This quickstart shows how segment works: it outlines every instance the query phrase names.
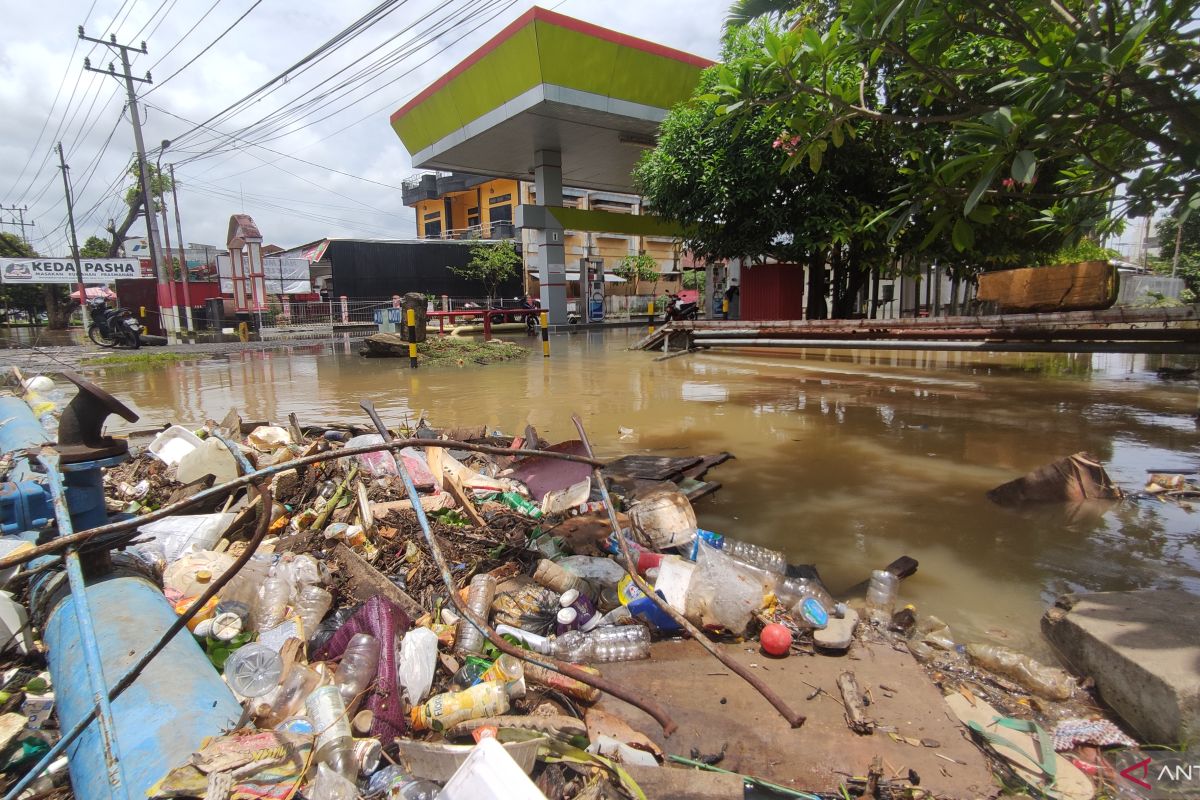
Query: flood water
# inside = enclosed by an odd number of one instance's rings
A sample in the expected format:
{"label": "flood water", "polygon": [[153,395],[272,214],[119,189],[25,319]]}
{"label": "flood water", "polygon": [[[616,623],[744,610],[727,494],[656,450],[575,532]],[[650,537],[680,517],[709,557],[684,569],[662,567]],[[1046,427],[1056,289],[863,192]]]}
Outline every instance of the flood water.
{"label": "flood water", "polygon": [[783,549],[794,563],[814,563],[835,594],[905,553],[919,559],[920,571],[901,585],[901,599],[948,621],[958,641],[989,639],[1045,654],[1037,626],[1043,611],[1061,591],[1173,587],[1200,593],[1200,518],[1175,505],[1148,500],[1075,508],[1046,507],[1018,512],[995,507],[984,492],[1055,458],[1086,450],[1106,464],[1113,479],[1128,491],[1143,487],[1148,469],[1200,466],[1196,382],[1160,382],[1153,372],[1162,363],[1187,363],[1179,357],[829,351],[746,351],[690,355],[655,363],[654,354],[626,350],[640,330],[554,336],[549,361],[534,346],[527,360],[484,367],[409,370],[405,359],[369,360],[358,357],[349,343],[250,353],[147,370],[110,368],[93,377],[143,415],[137,427],[168,422],[198,423],[239,407],[244,418],[281,420],[294,411],[303,424],[366,419],[357,403],[369,397],[389,424],[425,411],[434,426],[485,424],[511,435],[530,423],[551,440],[575,438],[570,414],[580,413],[601,456],[631,453],[698,454],[728,450],[737,457],[708,474],[725,488],[696,504],[701,527]]}

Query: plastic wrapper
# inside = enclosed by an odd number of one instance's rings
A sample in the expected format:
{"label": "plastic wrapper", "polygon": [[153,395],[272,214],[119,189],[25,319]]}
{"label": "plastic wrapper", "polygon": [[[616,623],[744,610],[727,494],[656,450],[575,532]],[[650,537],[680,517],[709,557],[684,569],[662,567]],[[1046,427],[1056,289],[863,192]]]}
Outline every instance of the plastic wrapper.
{"label": "plastic wrapper", "polygon": [[[374,452],[357,455],[355,461],[364,472],[374,477],[398,476],[399,472],[393,453],[387,449]],[[378,434],[364,434],[366,435],[355,436],[346,443],[346,448],[354,448],[384,443],[382,436]]]}
{"label": "plastic wrapper", "polygon": [[1011,679],[1038,696],[1055,701],[1069,700],[1074,692],[1075,682],[1069,674],[1063,670],[1042,664],[1029,656],[1003,646],[978,643],[967,645],[967,653],[973,662],[987,669]]}
{"label": "plastic wrapper", "polygon": [[721,627],[736,635],[743,634],[753,614],[764,606],[765,597],[773,594],[779,579],[778,575],[749,565],[728,556],[704,542],[698,549],[696,566],[687,593],[685,615],[693,622],[706,628]]}
{"label": "plastic wrapper", "polygon": [[558,565],[570,572],[589,581],[599,587],[615,587],[619,581],[626,576],[626,570],[613,560],[608,558],[581,555],[574,555],[557,560]]}
{"label": "plastic wrapper", "polygon": [[437,665],[438,637],[432,630],[422,627],[417,627],[405,634],[401,643],[397,671],[398,682],[403,691],[407,703],[411,706],[419,705],[429,693]]}
{"label": "plastic wrapper", "polygon": [[546,634],[552,632],[555,615],[558,609],[558,594],[527,579],[522,581],[507,581],[493,599],[492,604],[493,621],[497,624],[503,624],[540,634]]}

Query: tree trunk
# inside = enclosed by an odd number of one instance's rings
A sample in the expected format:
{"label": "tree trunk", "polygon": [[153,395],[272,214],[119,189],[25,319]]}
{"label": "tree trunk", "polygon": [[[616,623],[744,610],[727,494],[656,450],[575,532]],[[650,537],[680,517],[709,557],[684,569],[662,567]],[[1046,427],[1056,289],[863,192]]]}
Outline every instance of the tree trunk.
{"label": "tree trunk", "polygon": [[830,293],[831,305],[830,318],[843,318],[843,297],[844,291],[843,286],[845,278],[845,255],[842,245],[834,243],[831,248],[831,289]]}
{"label": "tree trunk", "polygon": [[142,205],[142,194],[139,189],[132,204],[128,206],[127,214],[119,226],[106,228],[112,237],[109,246],[107,257],[114,258],[118,257],[129,230],[139,215]]}
{"label": "tree trunk", "polygon": [[850,318],[857,312],[859,295],[861,294],[868,273],[860,268],[860,255],[856,246],[851,244],[846,255],[846,260],[842,272],[845,276],[838,284],[838,295],[836,299],[835,314],[836,318]]}
{"label": "tree trunk", "polygon": [[52,330],[63,330],[67,328],[71,313],[74,307],[74,303],[70,301],[61,301],[54,291],[55,285],[46,284],[44,288],[44,295],[48,319],[48,328]]}
{"label": "tree trunk", "polygon": [[810,254],[809,261],[807,319],[827,319],[827,309],[825,297],[826,290],[825,269],[825,251],[814,251]]}

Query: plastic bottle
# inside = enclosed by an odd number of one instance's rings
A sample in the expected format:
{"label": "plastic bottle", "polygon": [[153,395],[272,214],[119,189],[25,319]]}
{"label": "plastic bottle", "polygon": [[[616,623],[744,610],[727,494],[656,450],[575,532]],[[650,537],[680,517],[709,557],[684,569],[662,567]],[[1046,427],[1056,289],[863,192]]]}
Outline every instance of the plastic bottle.
{"label": "plastic bottle", "polygon": [[307,715],[312,721],[317,734],[314,757],[316,761],[325,765],[348,780],[353,781],[357,778],[358,768],[354,753],[354,745],[348,714],[337,686],[322,686],[310,694],[306,700]]}
{"label": "plastic bottle", "polygon": [[305,636],[311,636],[316,630],[320,622],[328,612],[333,602],[332,594],[314,583],[304,586],[300,589],[296,603],[295,610],[301,619]]}
{"label": "plastic bottle", "polygon": [[[468,592],[467,605],[474,615],[486,621],[496,592],[496,579],[488,573],[476,574],[471,580]],[[484,636],[469,619],[461,618],[456,626],[455,651],[461,654],[476,654],[482,651],[484,643]]]}
{"label": "plastic bottle", "polygon": [[554,562],[547,559],[541,559],[538,563],[532,577],[539,584],[560,593],[573,589],[585,593],[591,589],[585,579],[568,571]]}
{"label": "plastic bottle", "polygon": [[[522,664],[523,676],[527,682],[535,683],[558,691],[571,697],[590,703],[596,702],[599,698],[600,693],[599,689],[572,678],[531,663]],[[586,666],[579,666],[583,670],[599,676],[599,671]]]}
{"label": "plastic bottle", "polygon": [[413,730],[431,729],[441,731],[468,720],[477,718],[505,714],[509,708],[509,698],[504,686],[495,682],[482,682],[463,691],[436,695],[422,705],[414,707],[410,714]]}
{"label": "plastic bottle", "polygon": [[376,677],[380,652],[380,644],[377,638],[368,633],[358,633],[352,637],[346,647],[334,677],[334,682],[340,692],[346,708],[352,708],[361,695]]}
{"label": "plastic bottle", "polygon": [[1075,687],[1075,682],[1068,673],[1060,669],[1045,665],[1024,654],[1003,646],[978,643],[967,644],[966,651],[972,661],[987,669],[1012,679],[1033,693],[1050,700],[1063,701],[1070,699]]}
{"label": "plastic bottle", "polygon": [[558,600],[561,609],[573,609],[576,613],[575,623],[582,630],[589,630],[597,626],[599,619],[595,606],[589,598],[574,588],[563,593]]}
{"label": "plastic bottle", "polygon": [[891,573],[884,570],[874,570],[867,589],[866,602],[867,617],[873,622],[884,625],[891,621],[898,591],[898,578]]}
{"label": "plastic bottle", "polygon": [[649,657],[650,637],[648,629],[641,625],[623,625],[595,629],[589,632],[570,631],[551,641],[551,654],[560,659],[575,662],[595,662],[599,663],[637,660]]}
{"label": "plastic bottle", "polygon": [[552,650],[551,640],[546,637],[518,628],[502,624],[495,627],[496,632],[501,635],[508,635],[522,643],[530,649],[540,654],[551,654]]}
{"label": "plastic bottle", "polygon": [[519,659],[507,654],[501,654],[497,659],[480,677],[481,681],[497,682],[503,685],[511,698],[523,697],[526,692],[523,664]]}
{"label": "plastic bottle", "polygon": [[787,566],[786,557],[782,552],[750,543],[725,537],[722,548],[724,553],[743,562],[781,575],[785,573]]}
{"label": "plastic bottle", "polygon": [[832,611],[835,607],[835,602],[823,585],[818,581],[809,578],[799,577],[787,577],[779,581],[776,590],[776,596],[782,606],[789,609],[794,607],[807,597],[811,597],[817,600],[828,610]]}
{"label": "plastic bottle", "polygon": [[293,663],[271,700],[269,713],[261,722],[260,727],[273,728],[289,718],[301,712],[305,705],[306,698],[320,683],[320,675],[303,664]]}
{"label": "plastic bottle", "polygon": [[260,632],[274,628],[283,622],[286,617],[288,606],[292,591],[292,587],[289,581],[279,576],[272,576],[265,579],[259,589],[254,612],[254,629]]}
{"label": "plastic bottle", "polygon": [[488,660],[479,656],[469,655],[464,658],[462,666],[454,674],[451,678],[449,686],[451,690],[459,691],[479,683],[483,675],[492,665]]}
{"label": "plastic bottle", "polygon": [[570,631],[578,630],[581,627],[578,619],[578,612],[573,608],[567,607],[565,608],[560,608],[556,616],[555,632],[559,637]]}

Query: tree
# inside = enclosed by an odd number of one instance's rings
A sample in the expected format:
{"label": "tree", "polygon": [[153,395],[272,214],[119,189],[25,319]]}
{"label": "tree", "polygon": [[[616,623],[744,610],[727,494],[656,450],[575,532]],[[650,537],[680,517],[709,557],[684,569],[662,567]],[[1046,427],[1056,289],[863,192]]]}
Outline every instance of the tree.
{"label": "tree", "polygon": [[760,106],[778,114],[796,136],[786,169],[807,161],[815,172],[830,152],[853,141],[859,122],[872,121],[908,131],[931,131],[944,145],[913,154],[887,220],[893,236],[911,224],[947,232],[959,253],[971,250],[977,229],[991,221],[986,210],[1005,200],[1020,199],[1039,212],[1025,224],[1027,236],[1049,233],[1072,237],[1115,229],[1114,216],[1150,214],[1154,205],[1179,203],[1188,210],[1200,207],[1200,109],[1196,95],[1200,49],[1196,44],[1198,0],[1154,0],[1128,4],[1032,0],[890,0],[840,0],[838,17],[826,28],[809,25],[774,31],[744,70],[725,69],[715,91],[730,112],[748,117]]}
{"label": "tree", "polygon": [[[1152,268],[1159,274],[1172,275],[1182,278],[1186,284],[1186,293],[1180,296],[1187,302],[1195,302],[1200,295],[1200,214],[1187,214],[1185,209],[1177,207],[1172,215],[1161,220],[1155,228],[1160,246],[1160,257],[1151,261]],[[1176,244],[1178,240],[1178,262],[1176,263]]]}
{"label": "tree", "polygon": [[481,282],[486,292],[489,303],[496,297],[500,284],[516,275],[522,264],[522,259],[513,243],[507,240],[493,243],[477,242],[471,246],[469,262],[465,266],[450,267],[451,271],[460,277]]}
{"label": "tree", "polygon": [[625,255],[613,270],[615,275],[633,283],[633,295],[639,295],[640,281],[655,281],[655,286],[660,275],[657,263],[654,258],[646,254]]}
{"label": "tree", "polygon": [[[126,189],[124,199],[127,209],[126,215],[119,225],[107,227],[111,237],[106,255],[109,259],[117,257],[128,235],[129,230],[142,212],[144,204],[138,163],[135,159],[127,171],[128,176],[133,177],[133,184]],[[151,191],[154,201],[152,205],[154,214],[161,211],[163,194],[172,190],[173,184],[169,175],[160,171],[155,165],[149,165]]]}
{"label": "tree", "polygon": [[80,256],[84,258],[109,258],[109,243],[97,236],[90,236],[85,242],[80,249]]}

